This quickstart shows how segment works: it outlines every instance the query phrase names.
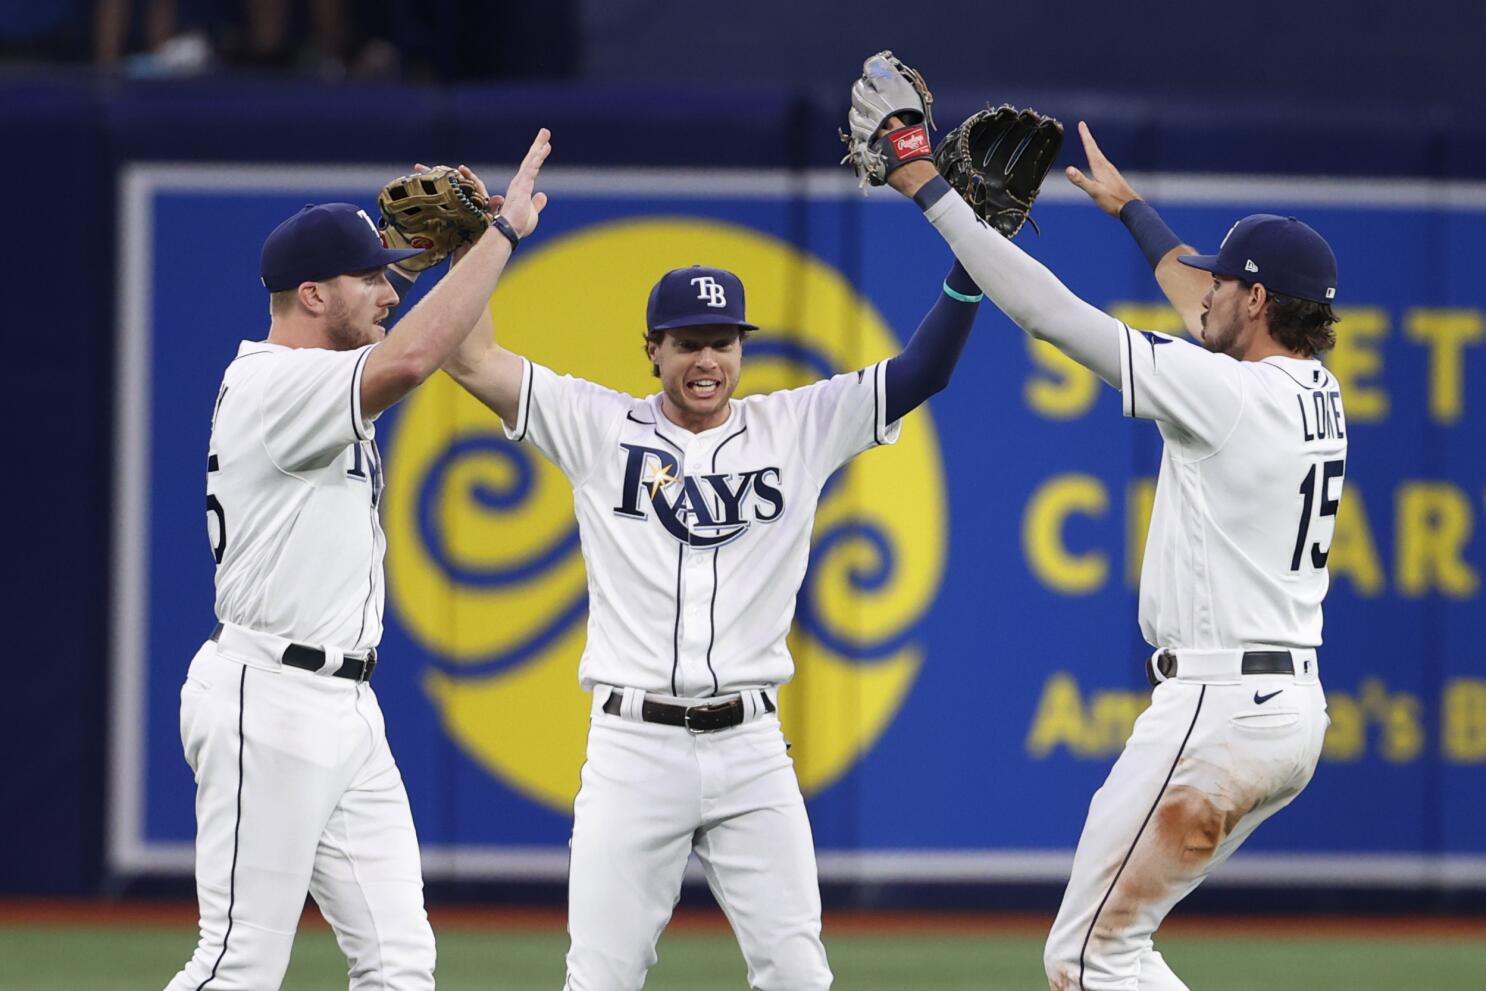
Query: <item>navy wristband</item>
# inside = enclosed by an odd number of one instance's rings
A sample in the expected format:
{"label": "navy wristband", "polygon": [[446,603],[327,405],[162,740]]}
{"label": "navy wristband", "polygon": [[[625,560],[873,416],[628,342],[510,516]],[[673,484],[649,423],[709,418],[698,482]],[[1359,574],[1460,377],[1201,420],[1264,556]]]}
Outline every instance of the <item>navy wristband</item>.
{"label": "navy wristband", "polygon": [[925,212],[945,195],[954,192],[942,175],[938,175],[924,184],[913,196],[914,202]]}
{"label": "navy wristband", "polygon": [[1168,252],[1182,244],[1181,240],[1166,224],[1154,207],[1140,199],[1134,199],[1125,204],[1120,210],[1119,219],[1128,228],[1153,271]]}
{"label": "navy wristband", "polygon": [[510,243],[513,254],[519,246],[520,237],[507,219],[497,213],[491,222],[490,226],[506,238]]}

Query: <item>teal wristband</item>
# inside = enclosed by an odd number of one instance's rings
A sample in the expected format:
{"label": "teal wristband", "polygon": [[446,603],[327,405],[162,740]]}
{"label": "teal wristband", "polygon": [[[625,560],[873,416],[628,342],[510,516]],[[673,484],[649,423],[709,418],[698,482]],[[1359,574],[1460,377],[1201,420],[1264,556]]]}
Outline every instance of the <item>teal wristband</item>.
{"label": "teal wristband", "polygon": [[967,295],[956,291],[950,287],[946,281],[943,286],[944,293],[953,299],[966,303],[977,303],[983,300],[983,294]]}

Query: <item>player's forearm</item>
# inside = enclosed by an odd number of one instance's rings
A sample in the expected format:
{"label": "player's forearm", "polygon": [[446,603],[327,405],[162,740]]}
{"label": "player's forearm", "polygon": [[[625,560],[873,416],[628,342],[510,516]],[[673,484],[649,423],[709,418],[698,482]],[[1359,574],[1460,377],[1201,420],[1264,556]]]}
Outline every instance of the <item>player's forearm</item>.
{"label": "player's forearm", "polygon": [[512,252],[510,242],[496,232],[483,236],[458,267],[450,271],[399,323],[397,331],[372,351],[363,378],[363,405],[369,416],[395,403],[444,364],[464,340],[489,303],[489,299]]}
{"label": "player's forearm", "polygon": [[1202,319],[1203,303],[1211,281],[1208,273],[1180,263],[1177,259],[1179,255],[1197,253],[1195,248],[1184,244],[1172,249],[1158,264],[1154,271],[1158,284],[1169,301],[1179,314],[1188,332],[1201,341],[1203,334]]}
{"label": "player's forearm", "polygon": [[1113,386],[1120,386],[1118,321],[1074,295],[1049,270],[978,220],[969,206],[940,179],[922,189],[916,200],[967,270],[991,301],[1030,335],[1048,341]]}
{"label": "player's forearm", "polygon": [[980,291],[958,260],[945,280],[942,293],[917,328],[902,352],[887,363],[885,371],[886,420],[893,423],[947,387],[979,309]]}
{"label": "player's forearm", "polygon": [[488,306],[485,306],[469,331],[443,365],[444,370],[461,383],[479,367],[488,352],[495,348],[494,325]]}
{"label": "player's forearm", "polygon": [[444,370],[463,388],[508,423],[514,424],[523,375],[522,358],[497,345],[494,339],[494,325],[487,308],[444,366]]}
{"label": "player's forearm", "polygon": [[1180,264],[1176,259],[1180,254],[1196,254],[1195,250],[1181,241],[1149,203],[1137,197],[1124,204],[1117,215],[1130,233],[1151,267],[1163,292],[1180,315],[1189,332],[1200,338],[1202,306],[1209,280],[1205,272]]}

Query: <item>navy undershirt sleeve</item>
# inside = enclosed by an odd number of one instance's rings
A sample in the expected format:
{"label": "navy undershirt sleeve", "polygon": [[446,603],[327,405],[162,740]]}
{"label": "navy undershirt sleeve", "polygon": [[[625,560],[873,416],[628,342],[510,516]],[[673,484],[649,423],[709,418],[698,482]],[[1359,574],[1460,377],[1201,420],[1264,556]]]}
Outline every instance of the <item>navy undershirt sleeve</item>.
{"label": "navy undershirt sleeve", "polygon": [[888,361],[885,371],[886,422],[893,423],[947,386],[965,343],[979,307],[981,291],[957,260],[945,281],[945,290],[926,315],[901,353]]}
{"label": "navy undershirt sleeve", "polygon": [[1143,200],[1135,199],[1123,205],[1118,217],[1132,235],[1153,271],[1168,252],[1182,244],[1181,240],[1166,224],[1155,209]]}

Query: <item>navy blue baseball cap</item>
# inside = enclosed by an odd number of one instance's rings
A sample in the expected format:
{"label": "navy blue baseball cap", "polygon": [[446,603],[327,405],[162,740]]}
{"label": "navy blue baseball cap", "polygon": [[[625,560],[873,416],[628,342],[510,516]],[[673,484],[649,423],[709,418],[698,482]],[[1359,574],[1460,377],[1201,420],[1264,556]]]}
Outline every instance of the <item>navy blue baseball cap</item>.
{"label": "navy blue baseball cap", "polygon": [[422,253],[422,248],[392,249],[384,247],[374,223],[364,210],[348,203],[330,203],[317,205],[308,205],[276,227],[263,244],[261,259],[261,282],[271,292],[292,289],[307,281],[325,281],[340,275],[378,268]]}
{"label": "navy blue baseball cap", "polygon": [[1311,227],[1295,218],[1269,214],[1255,214],[1241,219],[1227,233],[1216,255],[1191,255],[1177,256],[1181,263],[1222,276],[1263,284],[1269,291],[1314,302],[1329,303],[1336,297],[1337,265],[1334,253],[1322,236]]}
{"label": "navy blue baseball cap", "polygon": [[723,269],[699,266],[671,270],[657,282],[650,294],[647,309],[647,328],[652,331],[668,330],[696,326],[729,325],[742,330],[757,330],[757,325],[747,322],[745,314],[745,296],[741,280],[734,274]]}

